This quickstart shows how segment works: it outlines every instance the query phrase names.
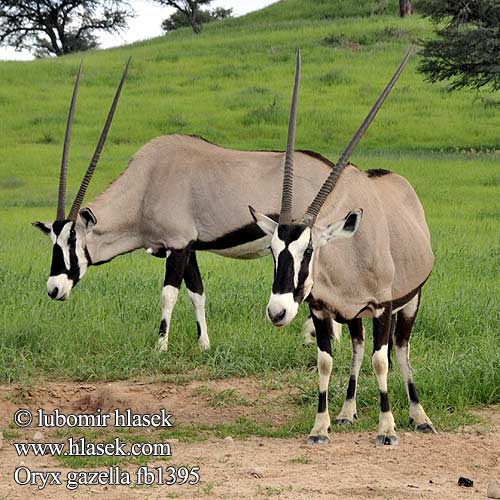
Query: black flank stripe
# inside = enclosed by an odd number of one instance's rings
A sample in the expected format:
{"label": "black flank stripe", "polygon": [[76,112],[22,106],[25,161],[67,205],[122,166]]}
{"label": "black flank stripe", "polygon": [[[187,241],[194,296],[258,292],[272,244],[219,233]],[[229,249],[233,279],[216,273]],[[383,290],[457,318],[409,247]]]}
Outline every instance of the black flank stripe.
{"label": "black flank stripe", "polygon": [[[250,223],[225,234],[211,241],[201,241],[199,240],[193,243],[192,248],[195,250],[219,250],[232,248],[260,239],[266,235],[256,223]],[[268,217],[276,221],[278,220],[279,216],[278,214],[267,214]]]}

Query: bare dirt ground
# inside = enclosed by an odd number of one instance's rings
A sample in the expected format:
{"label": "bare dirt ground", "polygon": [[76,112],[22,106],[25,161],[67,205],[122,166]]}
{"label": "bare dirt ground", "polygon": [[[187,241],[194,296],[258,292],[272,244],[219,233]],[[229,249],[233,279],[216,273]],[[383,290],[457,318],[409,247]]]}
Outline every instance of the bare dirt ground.
{"label": "bare dirt ground", "polygon": [[[332,435],[332,442],[326,446],[315,447],[304,444],[305,438],[279,439],[252,437],[247,439],[210,437],[204,440],[169,439],[172,445],[172,457],[167,461],[147,460],[148,467],[176,465],[200,466],[201,482],[195,486],[80,486],[76,491],[68,491],[65,486],[48,486],[40,492],[33,486],[19,486],[13,480],[14,469],[22,465],[33,471],[61,471],[63,479],[70,469],[53,457],[18,457],[12,443],[32,440],[37,428],[33,426],[21,431],[12,424],[12,415],[20,408],[52,410],[58,408],[65,413],[91,413],[100,408],[103,413],[130,408],[136,413],[153,413],[163,408],[172,413],[175,426],[228,424],[243,416],[261,424],[285,423],[293,412],[287,389],[264,387],[255,379],[234,379],[221,381],[193,382],[180,386],[173,383],[146,383],[122,381],[108,384],[96,383],[53,382],[30,388],[8,385],[0,386],[0,427],[4,433],[3,445],[0,449],[0,499],[52,498],[57,500],[66,498],[155,499],[166,498],[245,499],[274,497],[282,499],[415,499],[419,498],[446,500],[451,499],[486,498],[487,483],[492,479],[500,479],[500,409],[493,408],[480,412],[489,424],[469,428],[457,433],[441,433],[436,436],[405,432],[400,434],[400,445],[394,448],[374,446],[374,433],[337,433]],[[78,437],[78,429],[63,435],[52,429],[41,429],[38,442],[62,442],[70,435]],[[467,488],[456,485],[459,475],[474,479],[474,487]],[[143,462],[118,465],[133,475]],[[161,441],[156,434],[151,433],[151,442]]]}

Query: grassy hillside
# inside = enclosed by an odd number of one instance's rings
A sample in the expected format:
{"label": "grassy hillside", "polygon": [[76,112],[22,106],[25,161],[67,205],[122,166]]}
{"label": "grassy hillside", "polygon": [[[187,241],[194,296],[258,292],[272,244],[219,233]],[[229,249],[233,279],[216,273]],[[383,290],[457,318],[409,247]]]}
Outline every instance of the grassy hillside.
{"label": "grassy hillside", "polygon": [[[45,286],[50,264],[49,242],[29,225],[30,220],[53,220],[55,209],[58,170],[67,109],[80,55],[53,60],[0,63],[0,249],[1,255],[0,380],[28,382],[37,378],[109,379],[165,374],[182,375],[195,368],[199,376],[263,374],[276,370],[293,370],[307,397],[315,397],[316,376],[305,373],[314,364],[315,351],[301,348],[300,319],[285,331],[274,331],[263,318],[272,275],[269,259],[242,263],[204,254],[200,261],[208,296],[208,320],[213,349],[207,354],[198,353],[193,312],[183,293],[173,316],[170,352],[160,356],[154,349],[159,319],[163,261],[149,259],[141,252],[121,257],[106,266],[90,270],[67,303],[53,303],[46,297]],[[84,69],[73,133],[68,186],[71,199],[94,148],[126,58],[132,54],[132,63],[113,126],[87,199],[100,192],[124,167],[131,154],[154,136],[175,132],[197,134],[224,146],[245,149],[280,149],[284,147],[295,47],[302,47],[303,67],[296,147],[313,149],[335,159],[398,64],[411,40],[429,33],[429,25],[420,18],[398,19],[394,2],[367,1],[348,11],[342,1],[285,0],[242,18],[208,26],[200,37],[186,30],[132,46],[84,54]],[[417,73],[414,58],[352,159],[363,168],[388,168],[404,174],[416,188],[426,208],[437,258],[436,268],[426,288],[412,348],[417,384],[437,425],[454,427],[463,417],[461,410],[473,405],[500,401],[499,270],[500,182],[497,96],[487,97],[464,92],[449,94],[443,85],[428,86]],[[371,426],[377,414],[377,387],[367,359],[359,395],[366,420]],[[346,338],[336,354],[332,408],[338,408],[347,376],[349,353]],[[392,394],[400,424],[406,423],[404,390],[393,374]]]}

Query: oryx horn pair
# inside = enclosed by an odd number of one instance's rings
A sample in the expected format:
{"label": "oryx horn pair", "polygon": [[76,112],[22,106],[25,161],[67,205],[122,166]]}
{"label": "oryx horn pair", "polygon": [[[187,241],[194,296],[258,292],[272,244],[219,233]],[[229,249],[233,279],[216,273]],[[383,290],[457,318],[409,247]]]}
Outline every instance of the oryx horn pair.
{"label": "oryx horn pair", "polygon": [[[87,189],[105,143],[127,73],[131,58],[129,57],[117,89],[103,129],[97,145],[93,155],[71,208],[67,219],[75,221],[77,217]],[[65,208],[67,167],[72,125],[74,114],[77,94],[82,70],[82,62],[79,68],[74,87],[68,116],[63,149],[59,182],[58,201],[56,219],[57,221],[65,220]]]}
{"label": "oryx horn pair", "polygon": [[[352,153],[379,110],[387,96],[395,84],[407,63],[413,51],[413,47],[410,47],[401,63],[391,79],[358,129],[347,146],[307,210],[302,220],[302,224],[312,227],[321,208],[329,195],[333,190]],[[296,123],[297,100],[300,77],[301,59],[299,48],[296,55],[296,64],[295,77],[290,114],[287,145],[284,170],[281,207],[279,219],[279,224],[287,224],[291,222],[293,190],[293,159]]]}

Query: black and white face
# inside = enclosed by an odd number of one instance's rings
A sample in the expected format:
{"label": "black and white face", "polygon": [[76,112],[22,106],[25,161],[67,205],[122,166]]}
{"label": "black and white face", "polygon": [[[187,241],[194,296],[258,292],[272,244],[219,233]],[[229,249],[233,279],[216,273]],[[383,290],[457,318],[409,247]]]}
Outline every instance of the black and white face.
{"label": "black and white face", "polygon": [[85,250],[85,238],[87,223],[82,223],[83,219],[78,222],[68,220],[56,221],[53,223],[34,222],[33,226],[39,229],[50,237],[52,244],[52,259],[50,271],[50,275],[47,282],[47,293],[51,299],[63,301],[68,298],[72,289],[84,275],[89,265]]}
{"label": "black and white face", "polygon": [[266,310],[266,316],[271,323],[276,326],[284,326],[291,322],[298,312],[298,307],[310,293],[313,283],[312,277],[313,245],[310,228],[302,224],[285,224],[278,225],[272,237],[271,244],[271,250],[274,261],[274,278],[271,295]]}
{"label": "black and white face", "polygon": [[318,237],[313,239],[311,228],[303,224],[279,224],[263,215],[251,210],[252,215],[260,228],[268,234],[272,234],[271,249],[274,260],[274,278],[272,292],[266,310],[266,316],[273,325],[281,327],[290,323],[297,314],[299,306],[309,295],[313,286],[313,272],[314,250],[333,240],[352,237],[358,228],[362,215],[362,210],[358,209],[348,213],[346,217],[328,226]]}

